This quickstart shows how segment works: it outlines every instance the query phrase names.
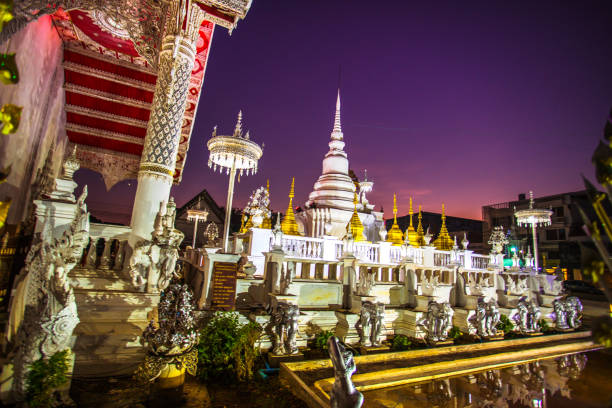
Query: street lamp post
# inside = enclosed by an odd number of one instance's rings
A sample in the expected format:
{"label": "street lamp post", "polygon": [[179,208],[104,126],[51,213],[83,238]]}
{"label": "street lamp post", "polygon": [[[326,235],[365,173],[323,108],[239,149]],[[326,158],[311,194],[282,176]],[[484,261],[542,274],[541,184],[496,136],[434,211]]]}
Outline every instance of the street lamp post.
{"label": "street lamp post", "polygon": [[253,174],[257,172],[258,162],[264,152],[258,144],[250,140],[248,131],[243,137],[242,130],[242,113],[240,110],[233,135],[229,136],[221,135],[217,136],[215,127],[211,138],[207,143],[209,154],[208,166],[213,168],[215,172],[218,166],[220,173],[224,168],[229,176],[229,181],[226,205],[226,212],[224,224],[223,243],[223,250],[225,253],[229,252],[229,231],[235,179],[237,171],[241,175],[244,173],[249,174]]}
{"label": "street lamp post", "polygon": [[192,244],[192,248],[195,249],[197,233],[197,227],[199,221],[205,222],[209,213],[205,210],[195,209],[188,209],[187,212],[187,217],[188,221],[194,221],[194,228]]}
{"label": "street lamp post", "polygon": [[529,208],[523,210],[515,211],[515,216],[517,220],[517,225],[525,227],[531,227],[532,232],[534,251],[534,264],[536,272],[538,271],[539,260],[538,257],[537,235],[536,228],[540,226],[547,226],[551,224],[551,219],[552,211],[547,209],[535,208],[534,207],[533,191],[529,191],[530,199]]}

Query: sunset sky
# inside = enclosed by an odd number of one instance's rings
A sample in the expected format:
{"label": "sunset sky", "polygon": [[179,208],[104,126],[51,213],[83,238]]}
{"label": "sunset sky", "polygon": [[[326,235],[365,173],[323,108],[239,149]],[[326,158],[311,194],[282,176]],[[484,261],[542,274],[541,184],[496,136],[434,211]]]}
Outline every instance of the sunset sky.
{"label": "sunset sky", "polygon": [[[284,211],[292,175],[297,179],[295,205],[303,205],[321,171],[321,162],[328,148],[338,84],[342,94],[342,124],[350,166],[361,178],[364,168],[375,184],[369,200],[391,217],[393,192],[398,194],[399,214],[407,213],[409,195],[427,211],[439,211],[443,201],[450,215],[480,219],[482,205],[512,200],[531,189],[539,196],[582,189],[580,174],[593,175],[590,159],[612,106],[612,3],[608,1],[561,2],[557,1],[426,1],[386,1],[328,0],[286,1],[254,0],[251,10],[230,37],[225,29],[216,28],[182,184],[173,188],[172,193],[179,206],[205,188],[222,207],[225,203],[228,177],[208,169],[206,143],[215,124],[221,134],[231,134],[239,109],[243,110],[245,130],[249,128],[252,140],[266,144],[258,173],[236,184],[234,207],[243,207],[252,191],[270,179],[272,208]],[[77,172],[77,182],[90,184],[90,204],[93,214],[130,213],[136,186],[135,180],[121,182],[106,194],[101,177],[86,169]]]}

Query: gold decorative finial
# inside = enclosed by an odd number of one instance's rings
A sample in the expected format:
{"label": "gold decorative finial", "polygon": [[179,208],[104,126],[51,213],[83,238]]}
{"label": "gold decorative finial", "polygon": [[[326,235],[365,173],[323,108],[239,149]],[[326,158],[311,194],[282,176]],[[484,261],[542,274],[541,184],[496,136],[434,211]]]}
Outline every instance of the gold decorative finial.
{"label": "gold decorative finial", "polygon": [[393,207],[393,211],[394,219],[392,227],[389,230],[387,236],[387,242],[391,242],[395,246],[401,246],[403,243],[403,234],[397,223],[397,210],[398,212],[397,205],[396,194],[394,194]]}
{"label": "gold decorative finial", "polygon": [[367,240],[363,232],[364,228],[362,223],[357,212],[358,197],[355,191],[353,200],[354,206],[354,210],[350,220],[347,226],[346,230],[352,234],[354,241],[358,242],[363,241],[367,241]]}
{"label": "gold decorative finial", "polygon": [[[270,211],[270,216],[264,218],[264,219],[261,226],[262,229],[272,229],[272,214]],[[270,186],[269,179],[267,179],[266,188],[266,192],[267,190],[268,197],[270,197]]]}
{"label": "gold decorative finial", "polygon": [[424,240],[425,235],[423,230],[422,221],[422,207],[423,206],[419,205],[418,217],[417,236],[417,242],[418,246],[424,246],[425,244],[425,238]]}
{"label": "gold decorative finial", "polygon": [[453,241],[450,236],[447,229],[446,225],[445,206],[446,205],[442,204],[442,212],[441,217],[442,223],[439,235],[433,243],[436,248],[440,250],[444,250],[448,251],[452,249],[453,245]]}
{"label": "gold decorative finial", "polygon": [[396,194],[394,194],[393,208],[394,220],[396,220],[397,210],[397,205]]}
{"label": "gold decorative finial", "polygon": [[293,176],[289,196],[289,204],[285,216],[282,221],[281,225],[281,229],[284,234],[289,235],[300,235],[298,230],[298,226],[294,214],[292,201],[294,197],[294,183],[295,179]]}
{"label": "gold decorative finial", "polygon": [[236,137],[242,137],[242,112],[240,109],[238,116],[237,121],[234,132],[233,136]]}
{"label": "gold decorative finial", "polygon": [[413,226],[413,206],[412,197],[410,197],[409,218],[409,226],[405,232],[405,236],[407,240],[409,245],[416,247],[420,247],[420,243],[418,235]]}

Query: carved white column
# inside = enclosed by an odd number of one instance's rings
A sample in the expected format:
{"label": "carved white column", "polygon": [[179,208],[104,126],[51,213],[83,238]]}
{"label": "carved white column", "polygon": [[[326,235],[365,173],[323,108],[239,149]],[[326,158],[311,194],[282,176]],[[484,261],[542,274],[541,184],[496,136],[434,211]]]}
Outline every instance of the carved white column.
{"label": "carved white column", "polygon": [[[190,80],[196,53],[195,45],[199,34],[199,28],[206,14],[196,4],[192,4],[185,10],[180,8],[180,2],[171,2],[169,14],[159,56],[157,81],[138,175],[138,185],[134,203],[131,223],[132,229],[130,244],[134,244],[141,239],[150,240],[155,217],[160,207],[160,203],[167,201],[172,183]],[[183,21],[187,22],[183,29]]]}

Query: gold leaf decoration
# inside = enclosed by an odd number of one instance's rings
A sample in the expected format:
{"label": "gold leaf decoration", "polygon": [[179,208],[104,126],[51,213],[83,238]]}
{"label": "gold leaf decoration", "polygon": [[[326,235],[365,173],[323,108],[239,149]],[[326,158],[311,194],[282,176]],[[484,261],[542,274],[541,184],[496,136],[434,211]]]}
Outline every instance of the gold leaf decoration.
{"label": "gold leaf decoration", "polygon": [[3,28],[6,23],[10,21],[14,18],[13,13],[13,1],[11,0],[0,0],[0,30],[1,32]]}
{"label": "gold leaf decoration", "polygon": [[[19,76],[18,69],[14,53],[12,54],[0,54],[0,81],[6,85],[15,84],[19,82]],[[0,19],[2,19],[1,12],[1,7],[0,10]]]}
{"label": "gold leaf decoration", "polygon": [[2,123],[2,133],[6,135],[14,133],[17,131],[20,123],[21,113],[23,108],[19,106],[11,104],[5,104],[0,111],[0,120]]}
{"label": "gold leaf decoration", "polygon": [[8,198],[3,201],[0,201],[0,228],[2,228],[5,224],[8,213],[11,204],[12,198]]}

